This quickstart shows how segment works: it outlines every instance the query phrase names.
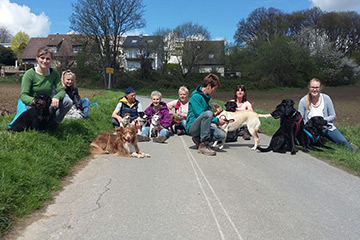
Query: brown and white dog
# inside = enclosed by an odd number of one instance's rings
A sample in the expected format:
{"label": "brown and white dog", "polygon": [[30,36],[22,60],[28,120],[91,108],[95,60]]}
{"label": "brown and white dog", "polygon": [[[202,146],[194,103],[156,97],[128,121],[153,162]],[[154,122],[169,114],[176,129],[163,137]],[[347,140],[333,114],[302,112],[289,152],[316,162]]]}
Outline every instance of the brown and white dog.
{"label": "brown and white dog", "polygon": [[131,127],[120,127],[116,128],[114,133],[102,132],[97,136],[94,139],[90,145],[91,147],[91,153],[95,155],[106,154],[111,154],[124,157],[136,157],[138,158],[151,157],[149,154],[141,152],[138,146],[136,134],[136,130],[135,126]]}
{"label": "brown and white dog", "polygon": [[151,121],[149,133],[149,137],[158,137],[159,133],[159,132],[156,128],[160,126],[160,116],[158,114],[154,114],[151,119]]}
{"label": "brown and white dog", "polygon": [[130,125],[130,113],[124,113],[122,117],[122,121],[120,123],[120,127],[129,127]]}
{"label": "brown and white dog", "polygon": [[171,113],[170,112],[171,126],[170,128],[172,132],[173,133],[175,134],[176,132],[174,128],[175,123],[176,124],[180,124],[181,122],[180,118],[175,114]]}
{"label": "brown and white dog", "polygon": [[[222,141],[223,144],[218,148],[222,149],[228,132],[234,131],[246,124],[249,132],[254,138],[255,145],[250,149],[256,150],[260,140],[257,133],[261,124],[259,119],[260,117],[264,118],[273,117],[269,114],[259,114],[255,112],[246,110],[242,111],[232,112],[223,110],[221,106],[215,103],[211,103],[210,107],[215,116],[219,118],[222,118],[227,122],[223,125],[217,127],[221,129],[225,132],[225,137]],[[213,147],[217,146],[217,141],[213,143]]]}

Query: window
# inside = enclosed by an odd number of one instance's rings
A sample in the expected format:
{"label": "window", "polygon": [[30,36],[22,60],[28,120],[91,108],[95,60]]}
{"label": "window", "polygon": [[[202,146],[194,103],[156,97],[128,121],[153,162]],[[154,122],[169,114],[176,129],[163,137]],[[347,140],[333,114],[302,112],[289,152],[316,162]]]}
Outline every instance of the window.
{"label": "window", "polygon": [[209,54],[208,58],[210,59],[214,59],[214,54]]}
{"label": "window", "polygon": [[132,43],[137,43],[137,40],[135,39],[130,42]]}
{"label": "window", "polygon": [[80,45],[73,45],[72,48],[72,52],[74,53],[78,53],[80,50],[81,52],[82,46]]}

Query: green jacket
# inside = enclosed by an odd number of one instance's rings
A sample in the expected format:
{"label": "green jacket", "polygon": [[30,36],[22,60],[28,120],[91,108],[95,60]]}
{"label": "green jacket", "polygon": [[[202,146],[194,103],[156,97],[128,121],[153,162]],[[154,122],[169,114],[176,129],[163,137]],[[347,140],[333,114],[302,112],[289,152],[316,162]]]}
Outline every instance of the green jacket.
{"label": "green jacket", "polygon": [[[50,68],[50,74],[46,76],[41,75],[35,72],[34,67],[26,71],[22,79],[20,99],[26,104],[29,105],[32,103],[34,96],[38,93],[45,93],[52,97],[60,100],[64,98],[65,94],[65,91],[63,87],[61,82],[60,75],[56,70]],[[56,90],[56,95],[52,96],[54,90]]]}
{"label": "green jacket", "polygon": [[[209,102],[211,98],[210,96],[205,94],[202,90],[202,86],[198,86],[193,92],[189,101],[188,112],[187,118],[186,121],[186,131],[187,133],[190,126],[196,119],[198,117],[203,113],[208,110],[210,110]],[[212,123],[218,124],[219,122],[218,118],[214,117],[213,116]]]}

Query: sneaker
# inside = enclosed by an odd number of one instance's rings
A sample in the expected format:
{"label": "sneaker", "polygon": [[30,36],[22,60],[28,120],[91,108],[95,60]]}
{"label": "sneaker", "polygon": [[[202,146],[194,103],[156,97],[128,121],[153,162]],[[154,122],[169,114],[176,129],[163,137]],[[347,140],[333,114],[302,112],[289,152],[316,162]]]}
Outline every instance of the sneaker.
{"label": "sneaker", "polygon": [[185,134],[184,130],[178,129],[177,128],[177,132],[176,130],[177,135],[184,135]]}
{"label": "sneaker", "polygon": [[196,146],[196,148],[199,148],[200,143],[200,139],[197,135],[196,137],[192,137],[192,140]]}
{"label": "sneaker", "polygon": [[152,139],[150,137],[141,135],[137,135],[137,138],[138,142],[144,142],[149,141]]}
{"label": "sneaker", "polygon": [[154,138],[153,137],[153,142],[164,143],[167,138],[165,137],[167,136],[159,136]]}
{"label": "sneaker", "polygon": [[216,154],[216,152],[212,150],[209,146],[202,142],[202,143],[199,144],[198,152],[208,156],[215,156]]}

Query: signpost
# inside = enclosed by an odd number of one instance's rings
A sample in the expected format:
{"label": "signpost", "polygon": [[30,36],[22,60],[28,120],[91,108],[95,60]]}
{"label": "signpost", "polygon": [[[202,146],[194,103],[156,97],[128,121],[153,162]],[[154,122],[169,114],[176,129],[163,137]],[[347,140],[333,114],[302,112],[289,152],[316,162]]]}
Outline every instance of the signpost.
{"label": "signpost", "polygon": [[108,89],[112,88],[111,87],[111,74],[114,74],[114,68],[107,67],[106,70],[107,75],[108,73]]}

